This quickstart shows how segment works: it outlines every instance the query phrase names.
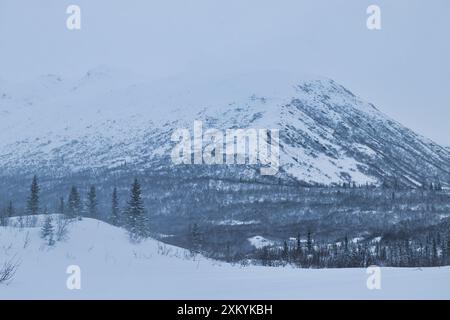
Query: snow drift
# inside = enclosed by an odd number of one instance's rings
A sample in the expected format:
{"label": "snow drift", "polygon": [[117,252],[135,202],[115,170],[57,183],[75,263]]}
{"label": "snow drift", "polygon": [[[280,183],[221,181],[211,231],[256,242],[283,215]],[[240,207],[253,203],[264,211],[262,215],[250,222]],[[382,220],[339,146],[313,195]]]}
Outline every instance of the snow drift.
{"label": "snow drift", "polygon": [[[349,269],[307,270],[288,267],[276,268],[250,266],[246,267],[221,263],[198,256],[194,260],[186,250],[162,244],[151,239],[135,244],[130,243],[124,230],[93,219],[85,219],[70,223],[66,240],[57,242],[54,246],[48,246],[39,235],[43,217],[38,219],[36,227],[19,227],[19,223],[11,223],[15,226],[0,227],[0,262],[14,258],[21,262],[14,278],[8,285],[0,283],[0,299],[190,299],[393,299],[450,299],[448,287],[450,276],[450,268],[410,269],[382,268],[382,290],[367,290],[366,283],[368,276],[365,269]],[[66,271],[69,265],[78,265],[81,270],[81,290],[69,290],[66,286],[68,275]]]}

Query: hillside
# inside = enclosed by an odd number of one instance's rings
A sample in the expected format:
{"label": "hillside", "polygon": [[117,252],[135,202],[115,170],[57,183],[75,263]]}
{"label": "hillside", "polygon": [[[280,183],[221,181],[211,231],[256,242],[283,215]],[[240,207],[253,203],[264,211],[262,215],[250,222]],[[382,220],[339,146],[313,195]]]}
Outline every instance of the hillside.
{"label": "hillside", "polygon": [[[290,267],[276,268],[232,265],[221,263],[198,256],[193,260],[187,251],[176,247],[163,245],[155,240],[150,239],[139,244],[131,244],[123,230],[93,219],[85,219],[73,222],[70,226],[67,239],[50,247],[39,237],[41,218],[36,227],[0,227],[0,262],[13,258],[21,262],[14,280],[8,285],[0,284],[0,299],[46,299],[50,298],[65,299],[216,299],[224,298],[233,299],[329,299],[333,298],[378,299],[410,298],[415,299],[449,299],[450,295],[447,285],[450,278],[450,268],[398,269],[382,268],[382,290],[372,292],[366,288],[367,275],[364,269],[347,269],[311,270],[295,269]],[[67,275],[66,270],[69,265],[78,265],[81,269],[81,290],[67,290],[66,285]]]}

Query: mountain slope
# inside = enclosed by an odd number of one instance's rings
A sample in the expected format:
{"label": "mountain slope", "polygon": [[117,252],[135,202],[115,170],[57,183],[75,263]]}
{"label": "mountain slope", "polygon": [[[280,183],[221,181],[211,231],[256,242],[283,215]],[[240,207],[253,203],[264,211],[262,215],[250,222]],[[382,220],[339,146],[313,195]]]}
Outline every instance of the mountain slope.
{"label": "mountain slope", "polygon": [[172,166],[169,156],[174,145],[169,138],[174,130],[180,128],[192,129],[194,120],[202,120],[205,128],[257,128],[280,129],[281,176],[311,183],[399,183],[412,186],[441,181],[446,186],[450,181],[450,151],[404,127],[332,80],[323,78],[299,76],[281,73],[261,73],[227,76],[216,78],[207,77],[166,79],[156,83],[148,83],[142,78],[102,67],[89,71],[83,78],[73,80],[51,75],[17,86],[4,87],[0,93],[0,124],[3,129],[0,133],[0,164],[4,175],[13,176],[19,173],[34,173],[38,166],[41,175],[62,176],[85,170],[113,170],[126,164],[138,169]]}

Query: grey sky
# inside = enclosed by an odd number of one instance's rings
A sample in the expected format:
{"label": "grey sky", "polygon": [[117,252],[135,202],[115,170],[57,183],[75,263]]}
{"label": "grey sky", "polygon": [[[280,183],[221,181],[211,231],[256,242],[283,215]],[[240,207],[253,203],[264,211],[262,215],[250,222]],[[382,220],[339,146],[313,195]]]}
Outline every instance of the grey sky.
{"label": "grey sky", "polygon": [[[19,81],[47,73],[80,74],[91,68],[101,64],[133,70],[155,78],[180,73],[210,72],[215,73],[261,69],[281,69],[321,75],[333,78],[364,98],[374,103],[384,112],[415,130],[443,144],[450,145],[450,18],[450,1],[446,0],[307,0],[69,0],[0,0],[0,78],[11,81]],[[69,4],[78,4],[82,10],[82,31],[67,31],[65,23],[67,17],[65,10]],[[382,12],[382,31],[369,31],[366,27],[366,7],[371,4],[380,5]]]}

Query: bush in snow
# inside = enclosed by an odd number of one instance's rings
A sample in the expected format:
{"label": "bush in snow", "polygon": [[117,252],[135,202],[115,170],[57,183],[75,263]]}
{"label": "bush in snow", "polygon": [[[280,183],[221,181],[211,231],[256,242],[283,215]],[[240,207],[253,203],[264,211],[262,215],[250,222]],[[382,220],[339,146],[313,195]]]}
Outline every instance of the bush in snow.
{"label": "bush in snow", "polygon": [[56,231],[55,233],[56,241],[62,241],[67,239],[68,231],[68,227],[71,221],[71,220],[66,217],[65,215],[62,215],[58,217],[56,221]]}
{"label": "bush in snow", "polygon": [[15,261],[13,259],[10,260],[4,263],[2,267],[0,267],[0,284],[3,283],[7,283],[12,280],[19,266],[19,262]]}

